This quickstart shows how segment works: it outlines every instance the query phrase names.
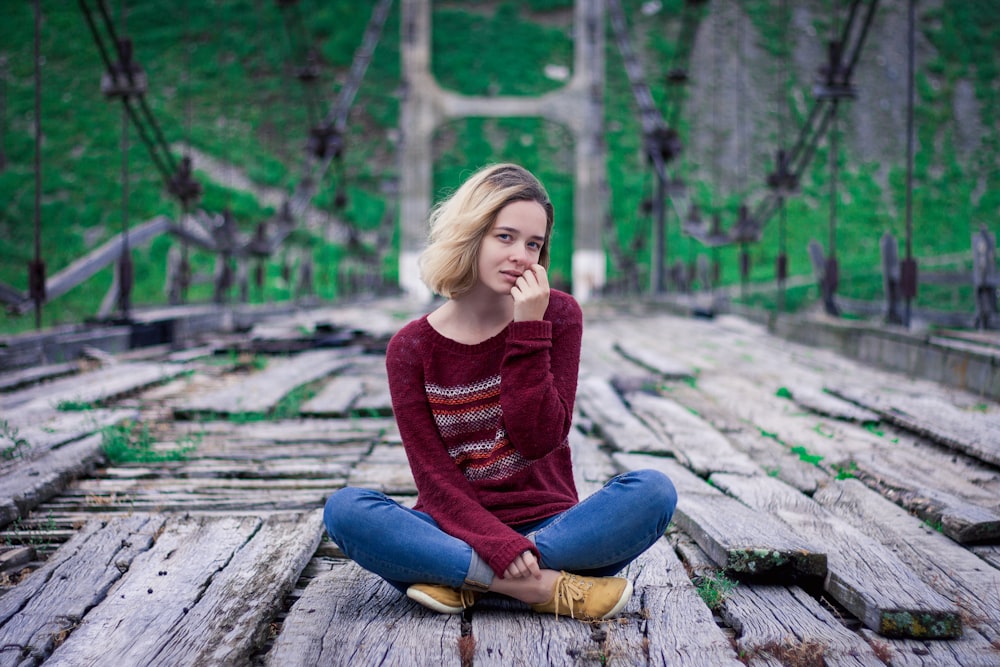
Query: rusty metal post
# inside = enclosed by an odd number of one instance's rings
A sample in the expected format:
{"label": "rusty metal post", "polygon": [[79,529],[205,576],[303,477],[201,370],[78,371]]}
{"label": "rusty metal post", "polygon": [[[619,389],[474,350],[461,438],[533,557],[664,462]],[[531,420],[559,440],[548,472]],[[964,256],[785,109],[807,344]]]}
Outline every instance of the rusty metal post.
{"label": "rusty metal post", "polygon": [[7,116],[6,105],[7,58],[4,54],[0,58],[0,172],[5,170],[7,163],[7,157],[4,147],[5,143]]}
{"label": "rusty metal post", "polygon": [[917,264],[912,255],[912,199],[914,152],[914,109],[915,99],[914,88],[915,66],[915,8],[916,0],[909,0],[908,7],[908,71],[907,94],[907,134],[906,145],[907,161],[906,184],[906,256],[901,265],[900,286],[905,303],[904,308],[904,326],[909,327],[911,319],[911,303],[917,293]]}
{"label": "rusty metal post", "polygon": [[34,203],[34,260],[29,263],[29,284],[30,296],[34,303],[36,329],[41,329],[42,305],[45,300],[45,265],[41,257],[41,191],[42,185],[41,162],[41,143],[42,139],[41,110],[41,60],[40,45],[41,13],[40,0],[34,0],[34,90],[35,138],[34,169],[35,182]]}

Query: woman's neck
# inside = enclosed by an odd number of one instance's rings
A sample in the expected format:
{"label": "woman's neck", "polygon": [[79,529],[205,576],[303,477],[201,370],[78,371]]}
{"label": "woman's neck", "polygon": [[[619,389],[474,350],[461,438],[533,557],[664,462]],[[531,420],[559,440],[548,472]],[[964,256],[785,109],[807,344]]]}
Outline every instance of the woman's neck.
{"label": "woman's neck", "polygon": [[428,321],[437,332],[448,338],[464,344],[475,344],[492,338],[505,329],[513,319],[513,299],[508,295],[485,295],[470,293],[449,300],[428,316]]}

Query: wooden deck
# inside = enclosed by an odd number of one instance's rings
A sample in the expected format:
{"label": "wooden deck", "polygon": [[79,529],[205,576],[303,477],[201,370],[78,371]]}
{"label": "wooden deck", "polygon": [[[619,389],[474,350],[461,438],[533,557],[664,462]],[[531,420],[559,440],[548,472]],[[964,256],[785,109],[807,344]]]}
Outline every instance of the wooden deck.
{"label": "wooden deck", "polygon": [[[677,665],[999,665],[1000,650],[1000,406],[993,400],[919,379],[873,369],[828,351],[787,342],[740,318],[684,319],[645,305],[588,304],[573,446],[578,488],[586,496],[619,471],[650,467],[668,472],[681,494],[675,519],[664,538],[625,571],[636,591],[620,619],[591,624],[539,615],[512,601],[488,597],[463,616],[441,616],[425,610],[347,560],[323,533],[320,511],[329,492],[346,485],[374,487],[412,504],[415,491],[391,413],[384,373],[384,342],[415,313],[402,302],[384,301],[304,312],[259,323],[249,334],[207,337],[193,350],[152,349],[0,377],[0,573],[0,665]],[[146,460],[111,465],[104,448],[128,429],[147,447]]]}

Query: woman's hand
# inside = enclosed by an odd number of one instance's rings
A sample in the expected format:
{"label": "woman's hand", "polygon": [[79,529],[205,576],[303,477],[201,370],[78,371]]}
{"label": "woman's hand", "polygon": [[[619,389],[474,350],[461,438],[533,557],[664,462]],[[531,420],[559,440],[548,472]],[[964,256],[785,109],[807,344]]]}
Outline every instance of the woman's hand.
{"label": "woman's hand", "polygon": [[537,579],[541,579],[541,572],[536,556],[530,551],[525,551],[516,557],[512,563],[507,568],[504,573],[503,579],[511,579],[528,578],[530,575]]}
{"label": "woman's hand", "polygon": [[522,273],[511,290],[511,295],[514,300],[514,321],[542,320],[548,306],[550,289],[545,268],[539,264],[534,264]]}

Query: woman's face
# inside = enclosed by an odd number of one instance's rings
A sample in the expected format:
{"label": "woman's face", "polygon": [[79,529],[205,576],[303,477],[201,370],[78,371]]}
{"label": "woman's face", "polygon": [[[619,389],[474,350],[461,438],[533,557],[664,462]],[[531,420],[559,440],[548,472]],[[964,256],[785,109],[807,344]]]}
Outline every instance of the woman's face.
{"label": "woman's face", "polygon": [[501,209],[491,229],[482,240],[479,251],[478,266],[480,283],[495,292],[509,294],[518,277],[526,270],[538,263],[541,251],[546,241],[547,218],[545,210],[538,202],[525,200],[511,202]]}

